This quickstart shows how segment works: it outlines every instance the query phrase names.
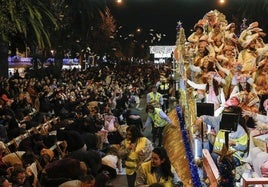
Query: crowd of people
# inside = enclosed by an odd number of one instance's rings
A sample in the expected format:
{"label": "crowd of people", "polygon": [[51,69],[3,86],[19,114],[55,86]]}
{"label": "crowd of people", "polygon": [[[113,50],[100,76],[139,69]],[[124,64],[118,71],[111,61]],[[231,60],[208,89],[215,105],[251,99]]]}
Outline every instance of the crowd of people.
{"label": "crowd of people", "polygon": [[[165,186],[170,186],[174,179],[174,174],[170,162],[162,145],[162,138],[163,130],[166,125],[174,125],[168,116],[170,102],[177,96],[174,84],[172,64],[157,65],[153,64],[133,65],[101,65],[81,71],[77,69],[63,70],[56,77],[51,71],[46,74],[32,76],[27,74],[23,78],[16,74],[8,78],[1,77],[0,100],[0,161],[1,181],[3,186],[9,181],[14,186],[79,186],[83,185],[92,186],[110,186],[109,181],[115,178],[124,166],[129,187],[148,185],[155,183],[163,182]],[[214,116],[203,115],[198,117],[194,124],[197,128],[196,139],[201,139],[198,132],[205,122],[205,138],[211,137],[208,142],[208,149],[212,152],[220,151],[225,144],[235,152],[233,156],[235,165],[240,165],[252,143],[252,136],[259,133],[259,130],[267,130],[268,83],[267,79],[268,63],[268,46],[262,41],[265,34],[256,21],[245,27],[239,35],[235,32],[237,28],[234,23],[228,23],[223,14],[215,10],[207,13],[194,27],[194,32],[188,37],[183,49],[184,60],[188,62],[186,66],[186,73],[179,76],[188,83],[187,88],[191,88],[197,103],[213,103]],[[237,128],[234,132],[230,132],[227,144],[225,133],[220,127],[222,116],[230,111],[238,115]],[[140,97],[145,97],[146,103],[147,121],[142,121],[140,113]],[[142,134],[143,129],[152,124],[152,140]],[[217,164],[217,155],[214,155],[215,160]],[[249,132],[254,127],[258,128]],[[249,154],[247,160],[251,158]]]}
{"label": "crowd of people", "polygon": [[[111,182],[124,167],[129,187],[135,186],[136,174],[140,164],[151,159],[151,155],[154,149],[151,140],[145,137],[142,133],[145,127],[140,113],[139,102],[139,97],[146,97],[146,95],[160,78],[160,74],[170,75],[168,66],[156,66],[152,63],[142,66],[136,65],[129,66],[123,65],[93,67],[84,71],[76,69],[62,71],[60,76],[56,76],[51,73],[43,74],[39,77],[28,75],[22,76],[15,74],[8,79],[1,76],[0,102],[1,122],[0,126],[1,130],[1,162],[0,169],[3,180],[2,186],[8,181],[14,186],[59,186],[63,187],[72,186],[111,186]],[[148,120],[155,122],[153,103],[147,102],[153,110],[148,112]],[[165,114],[165,118],[170,121],[159,105],[156,110],[160,110]]]}

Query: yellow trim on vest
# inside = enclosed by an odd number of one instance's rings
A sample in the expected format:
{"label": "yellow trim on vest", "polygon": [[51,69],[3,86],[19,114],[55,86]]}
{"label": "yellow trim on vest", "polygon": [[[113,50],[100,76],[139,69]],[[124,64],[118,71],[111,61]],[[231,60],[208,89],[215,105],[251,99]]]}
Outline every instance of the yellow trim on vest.
{"label": "yellow trim on vest", "polygon": [[151,118],[154,124],[154,127],[164,127],[166,125],[166,121],[160,117],[159,112],[160,114],[161,109],[157,108],[155,108],[154,113],[149,113],[149,115]]}
{"label": "yellow trim on vest", "polygon": [[[142,137],[140,138],[139,139],[135,148],[135,150],[132,150],[129,154],[126,160],[125,161],[126,170],[126,174],[130,175],[134,174],[134,171],[135,173],[138,167],[139,160],[138,153],[140,150],[144,149],[144,148],[146,145],[147,138],[143,137]],[[127,144],[126,140],[125,143],[126,144]]]}

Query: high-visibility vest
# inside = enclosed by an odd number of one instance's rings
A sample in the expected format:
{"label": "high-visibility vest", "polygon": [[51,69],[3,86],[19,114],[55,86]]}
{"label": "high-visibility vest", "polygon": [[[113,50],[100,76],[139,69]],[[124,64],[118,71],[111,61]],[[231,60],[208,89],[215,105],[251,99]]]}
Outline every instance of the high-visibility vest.
{"label": "high-visibility vest", "polygon": [[143,163],[141,166],[143,171],[145,175],[146,181],[146,185],[151,185],[149,184],[158,183],[156,182],[163,184],[164,186],[165,187],[171,187],[173,186],[172,182],[172,178],[170,177],[168,177],[168,180],[165,180],[165,179],[161,177],[158,180],[156,174],[157,173],[151,173],[151,161],[150,161]]}
{"label": "high-visibility vest", "polygon": [[163,95],[157,92],[156,93],[150,92],[149,95],[150,99],[150,103],[155,107],[160,107],[161,103],[160,105],[160,99],[162,96]]}
{"label": "high-visibility vest", "polygon": [[169,83],[165,83],[163,84],[162,84],[159,86],[160,90],[168,90],[169,88]]}
{"label": "high-visibility vest", "polygon": [[[137,170],[139,161],[138,153],[139,151],[144,149],[146,145],[147,139],[146,137],[140,137],[135,148],[135,150],[131,150],[127,157],[125,161],[126,170],[126,174],[128,175],[132,175]],[[130,146],[126,144],[130,144],[130,142],[129,141],[125,141],[125,146],[128,147]]]}
{"label": "high-visibility vest", "polygon": [[[225,143],[225,131],[220,130],[217,135],[215,139],[214,146],[213,145],[213,150],[221,151],[223,147],[223,146]],[[242,145],[247,145],[248,143],[248,136],[246,132],[244,135],[236,139],[232,139],[236,142]],[[244,152],[242,151],[236,150],[233,154],[233,156],[240,160],[241,160],[244,154]],[[228,146],[230,150],[235,150],[230,148],[232,147],[229,146]]]}
{"label": "high-visibility vest", "polygon": [[154,127],[164,127],[166,125],[166,121],[160,117],[159,112],[160,114],[161,109],[159,108],[155,108],[154,111],[154,113],[149,113],[149,116],[152,120],[154,124]]}

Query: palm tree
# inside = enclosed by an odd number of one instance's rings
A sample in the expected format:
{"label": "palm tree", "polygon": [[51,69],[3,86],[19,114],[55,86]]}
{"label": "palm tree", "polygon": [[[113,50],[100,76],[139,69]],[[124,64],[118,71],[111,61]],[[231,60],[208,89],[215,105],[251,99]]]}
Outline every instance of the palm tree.
{"label": "palm tree", "polygon": [[0,42],[0,75],[8,78],[8,47],[9,43],[14,37],[18,36],[22,36],[24,41],[26,42],[27,37],[32,36],[35,46],[42,49],[51,45],[49,33],[47,25],[51,25],[55,28],[57,28],[57,24],[53,14],[49,7],[49,3],[47,1],[35,0],[23,0],[19,1],[15,0],[0,0],[0,35],[1,33]]}

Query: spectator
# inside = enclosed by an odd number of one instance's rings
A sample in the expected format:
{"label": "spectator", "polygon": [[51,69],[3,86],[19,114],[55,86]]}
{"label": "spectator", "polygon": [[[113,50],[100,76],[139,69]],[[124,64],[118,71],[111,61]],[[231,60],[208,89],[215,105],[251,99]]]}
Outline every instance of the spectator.
{"label": "spectator", "polygon": [[82,176],[86,175],[87,173],[87,168],[84,162],[82,162],[76,159],[70,158],[65,158],[63,159],[54,161],[54,162],[48,164],[44,169],[41,175],[41,185],[46,186],[52,187],[56,187],[65,182],[68,180],[74,180],[78,179]]}
{"label": "spectator", "polygon": [[10,181],[12,183],[12,187],[22,187],[20,186],[27,187],[33,187],[33,176],[27,176],[26,170],[21,166],[17,165],[15,167],[14,165],[14,170],[11,172]]}
{"label": "spectator", "polygon": [[127,110],[126,115],[126,119],[127,125],[135,125],[140,129],[138,130],[142,130],[143,126],[143,123],[141,117],[140,111],[136,108],[135,109],[134,104],[130,104],[128,109]]}
{"label": "spectator", "polygon": [[81,150],[86,151],[87,149],[85,142],[81,134],[76,131],[72,130],[64,130],[58,129],[57,132],[57,140],[64,141],[64,139],[67,143],[67,151],[69,152],[78,151],[76,150]]}
{"label": "spectator", "polygon": [[146,161],[150,158],[152,149],[152,144],[150,140],[143,136],[137,127],[133,125],[132,125],[127,128],[127,135],[125,139],[121,142],[121,146],[119,151],[119,155],[125,160],[126,172],[127,177],[128,187],[134,187],[134,183],[136,178],[136,172],[139,166],[142,162]]}
{"label": "spectator", "polygon": [[175,172],[171,165],[169,158],[166,151],[163,147],[156,147],[152,152],[151,160],[150,160],[146,162],[142,163],[137,172],[137,177],[135,182],[135,186],[138,187],[143,187],[151,185],[158,182],[158,183],[162,183],[164,187],[168,187],[172,186],[177,182],[174,173]]}
{"label": "spectator", "polygon": [[95,187],[96,180],[95,180],[94,176],[91,175],[81,176],[78,180],[71,180],[63,183],[58,186],[61,187],[84,187],[82,186],[89,187]]}
{"label": "spectator", "polygon": [[94,176],[98,175],[96,174],[100,171],[101,165],[101,156],[99,152],[94,150],[88,150],[86,151],[80,150],[72,152],[67,156],[74,159],[76,159],[85,163],[88,169],[88,173],[92,174]]}
{"label": "spectator", "polygon": [[8,179],[3,176],[0,176],[0,187],[12,187],[12,185],[9,181]]}
{"label": "spectator", "polygon": [[110,179],[112,179],[116,178],[117,174],[117,169],[120,174],[122,171],[122,161],[120,157],[119,158],[118,148],[114,146],[110,146],[107,151],[104,157],[102,157],[102,166],[101,171],[108,171],[109,174],[108,175]]}

